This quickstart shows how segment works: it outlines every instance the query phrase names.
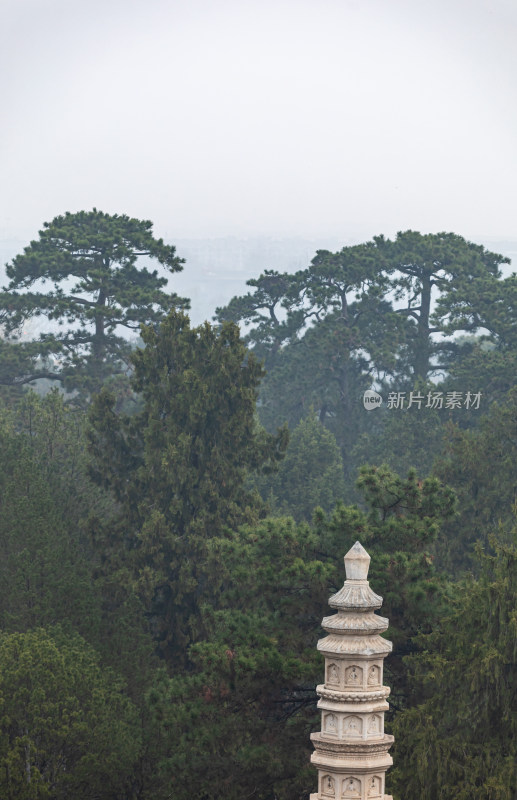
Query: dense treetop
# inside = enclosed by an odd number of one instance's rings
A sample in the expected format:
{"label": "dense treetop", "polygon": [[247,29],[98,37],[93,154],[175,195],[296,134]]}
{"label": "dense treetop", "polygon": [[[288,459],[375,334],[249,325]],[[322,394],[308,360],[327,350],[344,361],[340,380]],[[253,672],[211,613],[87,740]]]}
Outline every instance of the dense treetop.
{"label": "dense treetop", "polygon": [[[151,223],[93,211],[56,217],[9,267],[10,284],[0,298],[5,333],[36,313],[63,325],[35,342],[0,339],[0,795],[11,800],[168,800],[241,800],[307,800],[316,782],[309,760],[309,732],[318,726],[315,689],[323,669],[316,645],[328,598],[343,582],[342,555],[359,539],[372,555],[371,584],[383,597],[395,651],[385,664],[396,739],[389,789],[395,798],[514,800],[517,790],[515,745],[516,563],[514,512],[516,476],[515,277],[502,279],[498,268],[507,260],[454,234],[403,233],[334,252],[318,251],[307,269],[288,275],[269,269],[249,283],[252,291],[218,310],[218,324],[192,327],[176,295],[166,292],[166,278],[138,263],[140,258],[154,259],[168,273],[182,268],[173,248],[154,238]],[[24,387],[37,375],[48,374],[50,354],[62,361],[55,374],[74,394],[53,390],[41,397]],[[373,384],[385,399],[380,408],[367,412],[361,397]],[[140,330],[139,346],[133,350],[121,331]],[[465,407],[466,392],[481,391],[479,408]],[[455,403],[425,403],[438,395]],[[242,339],[236,321],[248,329]]]}
{"label": "dense treetop", "polygon": [[98,388],[106,375],[123,369],[129,350],[128,339],[121,335],[121,329],[137,333],[141,324],[156,322],[174,306],[188,307],[188,301],[163,290],[169,280],[137,262],[143,257],[154,260],[171,274],[182,269],[183,260],[175,256],[175,248],[154,237],[151,222],[131,218],[125,215],[110,215],[94,209],[90,212],[67,213],[44,225],[38,240],[34,241],[5,268],[10,281],[0,298],[3,307],[2,320],[6,333],[16,333],[24,322],[34,316],[44,316],[63,327],[64,331],[46,332],[40,336],[40,355],[59,354],[61,370],[33,370],[27,375],[13,377],[13,382],[28,381],[39,375],[67,381],[70,387],[82,380]]}

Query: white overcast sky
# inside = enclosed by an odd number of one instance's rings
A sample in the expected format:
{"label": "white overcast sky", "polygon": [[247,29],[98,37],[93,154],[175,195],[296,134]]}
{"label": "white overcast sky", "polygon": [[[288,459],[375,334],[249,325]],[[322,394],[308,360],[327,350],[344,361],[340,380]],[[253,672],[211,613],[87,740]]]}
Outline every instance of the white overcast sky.
{"label": "white overcast sky", "polygon": [[517,126],[517,0],[196,0],[0,0],[0,180],[0,239],[33,238],[43,222],[65,211],[96,208],[153,220],[155,233],[166,238],[225,236],[341,236],[343,243],[412,228],[423,232],[452,231],[480,241],[485,237],[516,238]]}

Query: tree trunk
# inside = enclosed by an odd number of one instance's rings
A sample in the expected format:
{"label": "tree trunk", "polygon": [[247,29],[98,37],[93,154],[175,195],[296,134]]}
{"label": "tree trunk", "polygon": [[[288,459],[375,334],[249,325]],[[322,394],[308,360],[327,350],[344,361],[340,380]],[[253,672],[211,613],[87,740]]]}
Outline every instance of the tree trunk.
{"label": "tree trunk", "polygon": [[426,380],[429,370],[429,366],[431,345],[429,332],[430,326],[429,320],[430,316],[431,296],[432,283],[430,274],[422,276],[422,288],[419,319],[417,329],[417,334],[415,350],[414,367],[415,377]]}
{"label": "tree trunk", "polygon": [[96,304],[95,317],[94,315],[95,325],[95,332],[92,344],[92,354],[95,361],[102,361],[105,354],[105,305],[107,297],[105,289],[101,286]]}

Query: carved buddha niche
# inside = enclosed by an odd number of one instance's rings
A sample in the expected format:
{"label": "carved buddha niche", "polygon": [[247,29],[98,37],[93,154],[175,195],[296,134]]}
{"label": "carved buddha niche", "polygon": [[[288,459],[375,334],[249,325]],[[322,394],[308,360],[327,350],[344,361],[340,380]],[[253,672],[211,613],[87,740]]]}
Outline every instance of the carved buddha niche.
{"label": "carved buddha niche", "polygon": [[381,734],[381,718],[377,715],[372,715],[368,717],[367,726],[367,734],[371,735]]}
{"label": "carved buddha niche", "polygon": [[380,670],[379,666],[375,665],[371,665],[368,670],[368,679],[367,677],[368,686],[376,686],[380,685]]}
{"label": "carved buddha niche", "polygon": [[361,797],[361,781],[353,777],[348,777],[343,781],[342,792],[342,798],[356,798]]}
{"label": "carved buddha niche", "polygon": [[321,781],[321,793],[328,796],[335,796],[335,782],[333,777],[329,775],[324,775]]}
{"label": "carved buddha niche", "polygon": [[347,668],[345,673],[346,681],[346,685],[350,687],[362,687],[363,679],[363,671],[361,667],[354,665]]}
{"label": "carved buddha niche", "polygon": [[382,791],[382,782],[380,776],[374,776],[369,778],[367,784],[367,797],[372,798],[377,798],[381,797]]}
{"label": "carved buddha niche", "polygon": [[363,724],[361,718],[354,716],[345,717],[344,722],[343,731],[345,736],[358,737],[362,736]]}
{"label": "carved buddha niche", "polygon": [[324,721],[324,729],[325,733],[333,735],[337,735],[338,731],[338,721],[336,715],[330,713],[325,716]]}
{"label": "carved buddha niche", "polygon": [[340,681],[340,672],[339,667],[334,663],[328,664],[327,673],[327,683],[330,685],[339,685]]}

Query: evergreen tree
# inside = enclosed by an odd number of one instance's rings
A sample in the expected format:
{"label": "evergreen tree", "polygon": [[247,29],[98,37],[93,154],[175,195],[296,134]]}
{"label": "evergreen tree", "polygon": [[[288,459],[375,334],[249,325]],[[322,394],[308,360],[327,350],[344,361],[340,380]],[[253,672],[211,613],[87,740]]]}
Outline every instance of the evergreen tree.
{"label": "evergreen tree", "polygon": [[454,492],[435,477],[419,479],[413,469],[406,478],[402,478],[386,466],[376,467],[365,466],[361,468],[357,485],[367,509],[360,526],[368,532],[368,549],[372,557],[371,582],[384,599],[383,609],[390,621],[389,638],[394,642],[394,652],[386,665],[388,683],[392,688],[392,704],[395,709],[404,708],[413,696],[414,689],[409,681],[404,656],[418,649],[415,636],[424,630],[429,631],[433,623],[443,612],[444,579],[436,572],[432,551],[442,526],[455,514],[456,500]]}
{"label": "evergreen tree", "polygon": [[369,387],[371,380],[367,375],[364,359],[354,357],[349,348],[349,331],[333,317],[327,318],[318,325],[308,329],[301,340],[288,345],[277,355],[275,366],[267,374],[262,384],[258,409],[260,420],[269,431],[281,422],[286,422],[292,430],[306,417],[312,407],[316,410],[320,422],[332,432],[339,444],[345,471],[349,471],[351,449],[360,430],[363,392]]}
{"label": "evergreen tree", "polygon": [[[382,236],[374,237],[379,262],[391,277],[391,285],[395,292],[398,300],[403,300],[404,306],[397,308],[397,313],[406,317],[408,324],[406,352],[402,354],[401,368],[412,384],[417,380],[425,381],[432,374],[443,370],[445,365],[440,360],[443,351],[447,352],[448,343],[436,339],[436,334],[450,334],[459,330],[474,332],[485,325],[475,309],[473,318],[467,320],[466,315],[457,313],[457,296],[458,290],[463,298],[471,287],[488,286],[492,289],[501,283],[499,267],[504,263],[509,263],[509,259],[485,249],[454,233],[423,234],[409,230],[398,234],[393,241]],[[467,304],[476,309],[476,292],[471,292]],[[435,309],[432,308],[433,298],[437,300]]]}
{"label": "evergreen tree", "polygon": [[88,479],[84,412],[76,407],[67,406],[61,394],[55,390],[42,399],[30,392],[15,406],[0,413],[0,445],[2,449],[2,461],[0,465],[0,490],[2,501],[0,525],[0,627],[6,631],[27,631],[35,627],[46,627],[57,622],[79,633],[99,652],[105,664],[111,665],[125,678],[132,699],[142,705],[142,696],[157,666],[153,653],[153,645],[141,604],[127,580],[120,581],[103,570],[104,554],[88,537],[87,520],[89,515],[99,515],[108,520],[114,517],[115,508],[111,498]]}
{"label": "evergreen tree", "polygon": [[0,385],[1,397],[4,402],[13,402],[21,397],[23,393],[23,387],[27,382],[26,377],[38,371],[38,361],[41,368],[40,374],[45,374],[45,368],[41,358],[42,354],[41,343],[32,342],[18,343],[15,338],[0,338]]}
{"label": "evergreen tree", "polygon": [[211,603],[201,607],[205,623],[205,637],[190,646],[191,670],[182,673],[178,671],[157,685],[149,697],[162,736],[168,742],[167,756],[160,764],[163,780],[177,800],[185,800],[193,795],[212,800],[222,797],[232,800],[250,795],[262,800],[298,798],[311,783],[313,775],[309,765],[309,729],[316,724],[314,681],[321,669],[321,658],[315,648],[319,619],[323,614],[333,567],[324,564],[316,554],[317,540],[309,527],[286,518],[265,520],[211,543],[213,574],[221,577],[222,589],[216,609]]}
{"label": "evergreen tree", "polygon": [[[267,270],[259,279],[248,282],[256,291],[233,299],[227,307],[217,310],[218,319],[230,319],[247,324],[247,340],[255,352],[264,358],[268,372],[261,388],[259,410],[261,422],[270,430],[284,420],[294,428],[313,404],[321,422],[333,432],[340,446],[346,474],[350,474],[355,465],[353,451],[362,432],[367,435],[369,426],[360,402],[364,391],[376,381],[387,391],[427,386],[428,377],[453,369],[459,346],[450,334],[490,329],[492,337],[507,341],[512,331],[513,284],[501,280],[499,267],[509,260],[453,233],[426,234],[406,230],[392,241],[380,235],[366,244],[345,248],[338,252],[318,251],[307,269],[290,276]],[[432,459],[420,444],[414,460],[395,457],[397,469],[406,469],[412,464],[429,470]],[[485,288],[494,302],[482,301]],[[386,417],[376,417],[375,427]]]}
{"label": "evergreen tree", "polygon": [[[401,480],[387,470],[364,473],[364,480],[372,510],[368,513],[342,504],[328,517],[320,510],[316,515],[314,528],[287,518],[263,520],[211,541],[209,556],[212,579],[222,580],[217,605],[206,603],[202,608],[206,635],[190,645],[190,672],[177,671],[157,684],[148,696],[162,737],[168,741],[168,754],[161,764],[164,785],[169,782],[175,798],[182,800],[194,794],[210,799],[253,796],[260,800],[295,800],[304,797],[314,783],[314,772],[309,766],[309,731],[317,727],[315,684],[322,675],[322,659],[315,648],[321,618],[328,613],[328,596],[343,585],[344,571],[339,558],[359,537],[373,554],[371,583],[385,595],[384,611],[394,621],[390,633],[400,653],[414,651],[413,637],[443,613],[440,584],[426,550],[442,518],[451,512],[452,495],[435,481]],[[411,689],[405,680],[405,668],[399,655],[393,662],[388,680],[394,688],[394,705],[404,707]]]}
{"label": "evergreen tree", "polygon": [[[200,604],[216,596],[221,580],[209,578],[205,570],[208,542],[228,528],[257,517],[260,507],[258,495],[249,492],[245,486],[248,473],[281,459],[286,445],[286,431],[275,437],[257,430],[254,419],[257,389],[263,370],[252,354],[247,353],[236,326],[227,322],[217,332],[207,323],[191,330],[187,316],[172,312],[159,328],[143,327],[142,337],[146,347],[133,353],[134,374],[133,387],[143,396],[144,410],[131,417],[114,412],[114,398],[103,392],[92,405],[91,449],[97,463],[92,476],[111,490],[123,509],[118,525],[108,525],[103,546],[107,555],[124,570],[130,563],[141,595],[146,599],[156,635],[161,638],[166,657],[184,663],[188,644],[199,636],[204,624],[199,612]],[[97,536],[103,528],[97,522]]]}
{"label": "evergreen tree", "polygon": [[292,515],[295,519],[311,521],[314,509],[318,506],[327,512],[331,511],[338,502],[343,500],[345,493],[345,487],[342,458],[335,438],[332,433],[321,425],[313,410],[292,432],[286,454],[277,472],[255,480],[255,484],[260,490],[264,498],[269,500],[275,513],[284,513]]}
{"label": "evergreen tree", "polygon": [[396,743],[394,781],[398,798],[417,797],[428,800],[514,800],[517,794],[517,681],[515,667],[517,628],[515,601],[517,594],[517,551],[515,545],[502,545],[492,540],[495,553],[490,556],[478,551],[482,572],[478,581],[469,576],[451,593],[448,614],[435,631],[422,638],[420,645],[427,651],[410,659],[411,681],[421,684],[425,701],[401,714],[395,722]]}
{"label": "evergreen tree", "polygon": [[256,290],[241,297],[234,297],[226,307],[217,308],[215,318],[219,321],[229,321],[243,324],[249,329],[245,341],[259,358],[263,359],[267,370],[273,365],[277,354],[283,344],[296,337],[310,315],[302,309],[295,309],[298,292],[298,276],[266,269],[258,279],[250,279],[245,283]]}
{"label": "evergreen tree", "polygon": [[26,630],[32,627],[66,621],[86,635],[93,635],[99,625],[100,605],[92,586],[92,553],[81,530],[83,516],[96,506],[106,512],[108,505],[95,487],[90,485],[86,474],[84,433],[84,423],[79,412],[67,412],[63,399],[56,391],[41,400],[31,392],[14,408],[0,412],[0,445],[2,452],[0,467],[0,489],[2,497],[2,513],[0,517],[0,537],[2,557],[0,561],[0,626],[5,630]]}
{"label": "evergreen tree", "polygon": [[123,692],[123,684],[112,671],[101,668],[96,652],[77,634],[65,634],[61,628],[54,627],[47,630],[40,628],[24,633],[0,633],[0,792],[6,800],[65,800],[72,797],[82,800],[99,800],[124,796],[140,748],[140,739],[136,711]]}
{"label": "evergreen tree", "polygon": [[[36,239],[5,268],[10,281],[0,298],[3,325],[7,333],[16,333],[27,319],[41,315],[65,327],[65,331],[41,334],[38,353],[47,356],[51,351],[58,356],[59,368],[52,369],[21,363],[19,373],[10,377],[14,383],[29,382],[41,377],[62,381],[67,388],[99,389],[107,375],[126,370],[130,346],[120,331],[138,331],[140,324],[158,321],[174,305],[188,306],[188,302],[163,290],[168,278],[158,276],[158,272],[136,265],[140,257],[154,259],[170,273],[182,270],[182,260],[175,255],[175,248],[152,236],[152,222],[132,219],[125,215],[109,215],[94,209],[90,212],[67,213],[45,224]],[[19,348],[30,358],[34,356],[34,343]],[[44,283],[51,283],[53,288],[46,292]]]}
{"label": "evergreen tree", "polygon": [[350,452],[359,431],[361,395],[372,381],[372,374],[390,372],[395,366],[397,348],[403,335],[404,321],[396,315],[387,299],[388,281],[376,261],[376,247],[370,244],[342,248],[340,252],[318,251],[307,269],[290,275],[267,271],[256,280],[247,282],[256,288],[256,293],[233,299],[227,307],[217,310],[218,320],[230,319],[252,325],[246,339],[258,355],[264,359],[268,371],[260,392],[259,414],[262,423],[271,431],[282,421],[294,428],[313,406],[323,424],[333,432],[340,446],[345,469],[348,471]]}
{"label": "evergreen tree", "polygon": [[476,429],[464,430],[453,424],[448,429],[443,456],[437,461],[434,472],[441,479],[455,489],[458,497],[458,515],[444,526],[439,539],[437,552],[442,566],[454,572],[473,568],[474,545],[479,541],[486,548],[491,535],[501,536],[508,527],[516,500],[516,477],[517,388],[509,392],[501,403],[494,403],[487,415],[483,417]]}
{"label": "evergreen tree", "polygon": [[[363,430],[351,454],[352,464],[358,469],[365,464],[387,464],[395,473],[404,474],[415,468],[419,475],[424,476],[431,474],[434,461],[439,456],[446,431],[447,422],[453,414],[446,409],[439,410],[425,407],[426,398],[430,391],[433,395],[442,389],[441,384],[437,385],[430,384],[426,386],[421,384],[414,387],[414,394],[424,398],[420,408],[416,405],[410,408],[387,408],[385,403],[390,394],[383,392],[383,406],[373,412],[361,409]],[[405,392],[405,406],[408,405],[409,392]]]}

